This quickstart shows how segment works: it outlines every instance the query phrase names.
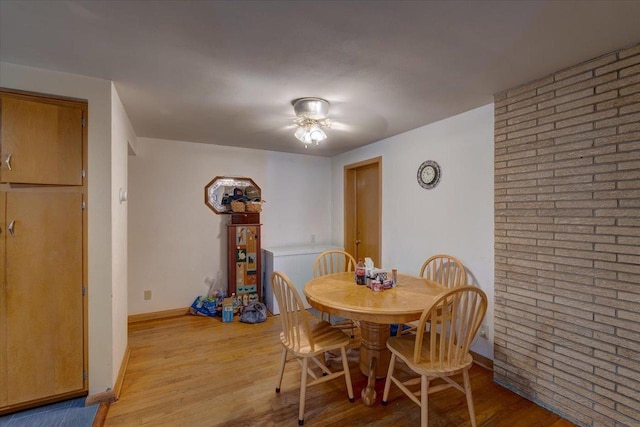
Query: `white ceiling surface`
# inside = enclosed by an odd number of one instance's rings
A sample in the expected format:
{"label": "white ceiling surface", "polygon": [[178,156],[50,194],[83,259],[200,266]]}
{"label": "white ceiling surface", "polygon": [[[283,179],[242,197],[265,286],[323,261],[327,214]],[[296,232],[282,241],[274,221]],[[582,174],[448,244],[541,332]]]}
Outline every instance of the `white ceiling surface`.
{"label": "white ceiling surface", "polygon": [[[640,1],[412,1],[0,1],[0,61],[113,80],[138,136],[331,156],[491,103],[493,94],[622,47],[640,42]],[[334,123],[326,141],[307,149],[293,137],[293,99],[309,96],[323,97],[331,102],[330,116]]]}

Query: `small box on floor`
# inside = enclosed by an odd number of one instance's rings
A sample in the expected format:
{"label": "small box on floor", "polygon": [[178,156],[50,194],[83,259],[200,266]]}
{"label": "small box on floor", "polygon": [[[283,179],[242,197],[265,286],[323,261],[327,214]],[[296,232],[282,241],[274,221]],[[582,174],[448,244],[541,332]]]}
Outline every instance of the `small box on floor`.
{"label": "small box on floor", "polygon": [[225,322],[233,322],[233,298],[225,298],[222,305],[222,321]]}

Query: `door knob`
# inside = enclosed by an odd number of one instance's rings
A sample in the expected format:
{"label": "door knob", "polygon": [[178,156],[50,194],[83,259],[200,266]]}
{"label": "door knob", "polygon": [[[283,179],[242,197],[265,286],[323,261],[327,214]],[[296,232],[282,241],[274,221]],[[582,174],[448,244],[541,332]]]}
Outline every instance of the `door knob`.
{"label": "door knob", "polygon": [[10,171],[12,170],[11,165],[11,159],[12,155],[10,154],[8,154],[8,155],[4,161],[7,166],[8,170]]}
{"label": "door knob", "polygon": [[355,241],[356,244],[360,244],[361,242],[362,241],[358,239],[356,240]]}
{"label": "door knob", "polygon": [[12,220],[9,225],[8,228],[8,230],[11,236],[15,236],[14,229],[15,220]]}

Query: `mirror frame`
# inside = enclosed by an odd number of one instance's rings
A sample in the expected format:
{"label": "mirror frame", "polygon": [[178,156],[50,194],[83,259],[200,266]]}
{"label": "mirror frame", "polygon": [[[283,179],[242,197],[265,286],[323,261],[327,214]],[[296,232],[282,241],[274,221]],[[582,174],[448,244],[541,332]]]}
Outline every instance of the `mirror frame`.
{"label": "mirror frame", "polygon": [[258,191],[261,198],[261,189],[251,178],[245,177],[217,176],[204,186],[204,199],[205,205],[211,209],[215,214],[231,214],[232,212],[229,205],[223,205],[222,200],[225,193],[233,193],[233,188],[241,188],[243,189],[250,186],[254,186]]}

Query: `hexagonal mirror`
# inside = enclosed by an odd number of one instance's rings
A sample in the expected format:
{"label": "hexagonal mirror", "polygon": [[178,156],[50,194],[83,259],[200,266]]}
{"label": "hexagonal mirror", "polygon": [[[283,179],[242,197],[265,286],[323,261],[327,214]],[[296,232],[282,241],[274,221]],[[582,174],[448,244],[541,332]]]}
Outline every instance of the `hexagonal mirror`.
{"label": "hexagonal mirror", "polygon": [[217,214],[227,214],[232,213],[231,206],[231,202],[235,200],[248,201],[257,200],[261,200],[261,191],[259,187],[251,178],[241,177],[223,177],[217,176],[205,186],[204,191],[205,204]]}

